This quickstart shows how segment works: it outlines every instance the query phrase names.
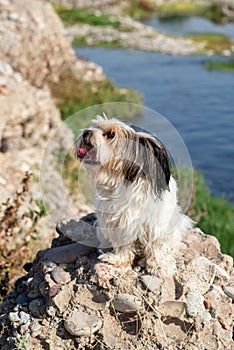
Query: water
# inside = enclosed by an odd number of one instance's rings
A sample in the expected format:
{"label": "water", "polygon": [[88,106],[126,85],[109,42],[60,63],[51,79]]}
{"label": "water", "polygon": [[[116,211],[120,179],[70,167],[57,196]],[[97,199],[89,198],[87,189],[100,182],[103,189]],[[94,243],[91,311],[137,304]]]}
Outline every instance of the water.
{"label": "water", "polygon": [[163,33],[168,35],[179,36],[185,36],[191,33],[211,33],[225,35],[233,39],[234,39],[234,24],[230,23],[219,25],[221,24],[216,24],[204,18],[193,16],[195,17],[190,17],[178,19],[169,20],[165,19],[161,19],[153,17],[142,22],[153,27],[157,30]]}
{"label": "water", "polygon": [[[176,128],[184,140],[190,154],[194,167],[202,172],[205,176],[206,181],[214,194],[223,195],[234,202],[234,183],[233,179],[234,167],[234,75],[226,72],[208,71],[202,66],[207,58],[200,56],[180,56],[176,57],[163,54],[117,49],[93,48],[79,48],[76,53],[95,62],[103,67],[105,74],[109,77],[118,85],[130,87],[143,93],[145,105],[157,111],[169,120]],[[141,124],[146,129],[150,122],[145,115]]]}

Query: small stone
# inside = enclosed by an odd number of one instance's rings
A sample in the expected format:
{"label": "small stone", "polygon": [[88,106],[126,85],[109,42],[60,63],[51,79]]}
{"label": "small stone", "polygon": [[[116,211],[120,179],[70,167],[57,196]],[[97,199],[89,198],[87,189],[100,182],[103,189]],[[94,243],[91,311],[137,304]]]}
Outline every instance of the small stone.
{"label": "small stone", "polygon": [[16,304],[19,305],[23,306],[28,305],[29,300],[28,296],[26,292],[23,293],[18,296],[16,300]]}
{"label": "small stone", "polygon": [[61,286],[60,285],[61,290],[53,297],[53,302],[54,304],[58,309],[60,313],[64,312],[67,309],[73,293],[73,286],[69,284],[70,285],[64,285],[61,289]]}
{"label": "small stone", "polygon": [[186,310],[187,315],[191,317],[195,317],[199,314],[202,314],[205,310],[204,302],[204,298],[200,293],[196,292],[188,292],[186,296],[187,299]]}
{"label": "small stone", "polygon": [[36,298],[38,299],[33,299],[29,304],[29,309],[31,313],[35,316],[36,316],[40,317],[44,315],[45,311],[45,302],[43,298]]}
{"label": "small stone", "polygon": [[60,290],[61,292],[61,286],[59,285],[54,285],[50,287],[48,291],[48,297],[51,298],[55,297],[59,292]]}
{"label": "small stone", "polygon": [[224,329],[228,330],[229,328],[228,324],[227,323],[224,319],[223,317],[218,317],[218,320],[222,327]]}
{"label": "small stone", "polygon": [[29,314],[24,312],[25,311],[22,311],[19,313],[21,324],[25,324],[29,322],[30,320],[30,316]]}
{"label": "small stone", "polygon": [[53,318],[54,316],[55,318],[56,312],[56,311],[54,307],[50,307],[46,309],[46,312],[48,316]]}
{"label": "small stone", "polygon": [[233,300],[234,300],[234,287],[227,286],[223,286],[223,290],[225,294]]}
{"label": "small stone", "polygon": [[127,313],[136,312],[143,309],[143,306],[141,300],[140,300],[136,297],[133,295],[122,293],[121,293],[116,297],[112,300],[112,302],[113,306],[116,311]]}
{"label": "small stone", "polygon": [[155,276],[151,275],[144,275],[140,277],[142,281],[145,286],[149,291],[154,292],[160,288],[162,281],[161,279]]}
{"label": "small stone", "polygon": [[200,318],[201,316],[201,321],[204,323],[208,323],[211,319],[211,315],[209,311],[205,310],[202,314],[201,312]]}
{"label": "small stone", "polygon": [[92,252],[96,251],[96,248],[88,246],[83,245],[78,243],[73,243],[68,245],[54,248],[50,249],[45,255],[46,258],[56,263],[72,263],[76,261],[78,257],[81,257],[89,254]]}
{"label": "small stone", "polygon": [[166,301],[160,305],[158,310],[163,316],[167,316],[179,318],[184,314],[185,310],[185,305],[187,305],[183,302],[175,301]]}
{"label": "small stone", "polygon": [[214,265],[216,277],[221,278],[219,279],[229,280],[230,278],[229,274],[222,268],[219,266],[215,264]]}
{"label": "small stone", "polygon": [[187,266],[187,267],[183,274],[183,280],[184,290],[186,290],[201,293],[202,295],[207,292],[214,279],[216,274],[215,265],[211,261],[204,257],[199,257],[192,259]]}
{"label": "small stone", "polygon": [[31,333],[32,338],[35,338],[41,334],[41,326],[38,322],[34,322],[30,327]]}
{"label": "small stone", "polygon": [[19,313],[17,312],[10,312],[8,317],[11,322],[19,322],[20,320]]}
{"label": "small stone", "polygon": [[205,308],[209,310],[211,307],[211,301],[209,299],[205,299],[204,302],[204,304]]}
{"label": "small stone", "polygon": [[70,280],[70,274],[68,272],[61,270],[63,269],[54,268],[56,269],[52,270],[51,275],[52,279],[58,284],[63,284],[61,285],[68,283]]}
{"label": "small stone", "polygon": [[[43,266],[44,272],[49,272],[56,268],[57,266],[53,261],[49,260],[45,260],[43,263]],[[46,259],[47,259],[47,258],[45,255]]]}
{"label": "small stone", "polygon": [[35,332],[41,329],[41,325],[37,322],[35,322],[31,324],[30,327],[31,332]]}
{"label": "small stone", "polygon": [[73,311],[67,318],[64,322],[64,326],[67,331],[72,335],[77,336],[89,336],[99,330],[102,325],[102,321],[99,317],[91,315],[85,314],[87,313],[77,311]]}

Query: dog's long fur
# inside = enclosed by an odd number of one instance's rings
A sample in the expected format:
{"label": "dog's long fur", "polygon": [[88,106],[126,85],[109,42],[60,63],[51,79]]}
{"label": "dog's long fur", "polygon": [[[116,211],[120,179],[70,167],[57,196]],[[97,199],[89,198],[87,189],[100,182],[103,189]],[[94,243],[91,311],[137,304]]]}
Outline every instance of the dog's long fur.
{"label": "dog's long fur", "polygon": [[96,198],[95,205],[98,223],[98,237],[100,244],[100,248],[113,247],[113,252],[101,254],[99,260],[120,266],[125,264],[132,263],[135,255],[136,246],[140,246],[145,257],[148,272],[165,278],[173,275],[176,271],[176,263],[174,255],[180,244],[182,237],[192,226],[192,220],[183,214],[177,203],[177,185],[170,171],[170,161],[168,153],[163,145],[152,135],[142,131],[137,131],[132,127],[116,119],[109,119],[98,116],[94,121],[94,127],[84,130],[77,140],[77,149],[83,148],[90,152],[82,158],[89,172],[93,175],[96,186]]}

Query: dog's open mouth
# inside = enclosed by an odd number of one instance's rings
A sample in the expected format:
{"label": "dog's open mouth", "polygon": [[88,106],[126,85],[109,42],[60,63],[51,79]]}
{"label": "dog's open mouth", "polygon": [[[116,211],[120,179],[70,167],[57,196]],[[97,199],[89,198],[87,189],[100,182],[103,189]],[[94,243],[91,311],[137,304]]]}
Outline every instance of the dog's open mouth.
{"label": "dog's open mouth", "polygon": [[88,149],[80,147],[78,147],[76,151],[77,158],[81,161],[83,161],[90,164],[97,163],[96,158],[96,152],[95,148],[92,148],[92,147]]}

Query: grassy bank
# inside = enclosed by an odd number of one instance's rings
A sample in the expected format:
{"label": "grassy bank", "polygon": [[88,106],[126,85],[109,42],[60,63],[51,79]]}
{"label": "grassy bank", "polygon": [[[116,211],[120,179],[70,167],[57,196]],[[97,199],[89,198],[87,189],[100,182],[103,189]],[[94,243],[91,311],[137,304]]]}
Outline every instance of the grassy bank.
{"label": "grassy bank", "polygon": [[118,17],[110,14],[104,13],[99,13],[97,12],[95,13],[90,9],[66,8],[56,5],[54,5],[54,9],[65,24],[70,26],[72,25],[84,23],[92,25],[107,26],[111,26],[115,28],[119,28],[120,26],[120,22],[118,19]]}
{"label": "grassy bank", "polygon": [[197,226],[201,228],[205,233],[215,235],[218,239],[221,245],[222,252],[230,255],[234,257],[234,223],[233,219],[234,215],[234,205],[227,200],[221,197],[211,195],[211,193],[209,189],[205,183],[204,178],[201,173],[195,173],[195,188],[194,195],[192,201],[192,206],[189,211],[189,215],[197,222]]}
{"label": "grassy bank", "polygon": [[[88,81],[78,80],[74,78],[70,70],[66,70],[61,76],[59,82],[51,85],[51,91],[56,100],[57,105],[61,112],[62,119],[64,120],[74,114],[91,106],[112,102],[124,102],[128,103],[142,104],[142,97],[140,93],[131,89],[118,87],[112,83],[109,79],[105,78],[100,81]],[[90,114],[80,113],[81,119],[80,122],[80,128],[90,120]],[[131,114],[128,110],[130,118]],[[135,117],[134,112],[132,117]]]}
{"label": "grassy bank", "polygon": [[218,70],[222,71],[233,72],[234,74],[234,61],[233,57],[232,59],[228,58],[230,59],[222,60],[208,60],[205,65],[205,67],[209,70]]}
{"label": "grassy bank", "polygon": [[166,2],[160,5],[153,5],[150,1],[144,0],[136,0],[131,2],[127,8],[126,13],[136,19],[139,19],[146,16],[153,15],[163,19],[171,19],[182,18],[192,16],[198,16],[206,18],[216,23],[222,23],[224,16],[222,11],[222,7],[218,4],[209,5],[192,1],[180,1],[172,3]]}
{"label": "grassy bank", "polygon": [[230,40],[228,36],[220,34],[208,33],[191,33],[191,34],[187,36],[192,39],[194,41],[198,43],[203,42],[205,43],[205,51],[212,51],[213,54],[217,54],[221,53],[226,50],[227,50],[231,51],[232,45],[233,47],[233,42]]}

